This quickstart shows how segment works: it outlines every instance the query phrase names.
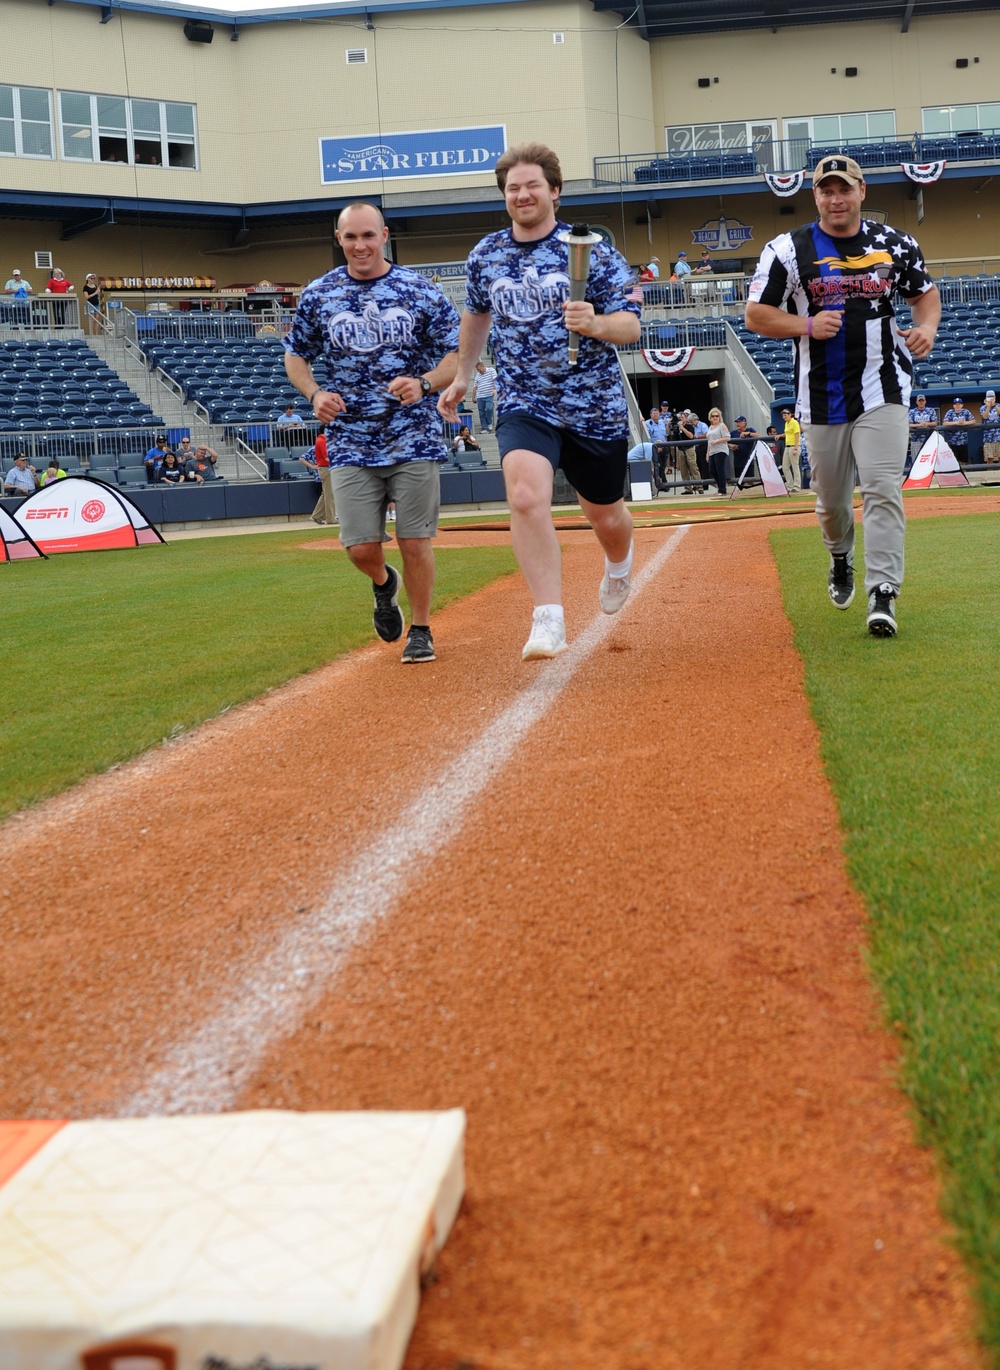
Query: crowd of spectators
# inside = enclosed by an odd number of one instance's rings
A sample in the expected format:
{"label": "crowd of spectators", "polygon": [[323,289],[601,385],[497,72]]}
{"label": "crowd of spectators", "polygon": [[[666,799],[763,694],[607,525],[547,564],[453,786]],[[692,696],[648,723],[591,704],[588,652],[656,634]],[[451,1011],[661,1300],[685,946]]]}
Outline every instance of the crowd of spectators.
{"label": "crowd of spectators", "polygon": [[[785,433],[780,435],[770,426],[763,433],[751,427],[745,415],[737,416],[730,430],[717,407],[710,410],[705,421],[693,410],[679,407],[675,410],[653,406],[645,423],[648,441],[638,445],[629,453],[630,458],[647,458],[652,462],[657,490],[669,490],[679,487],[678,494],[694,495],[713,485],[719,495],[727,495],[729,485],[738,481],[751,458],[758,439],[765,441],[778,461],[784,456],[789,428],[795,437],[799,425],[789,414]],[[798,435],[794,457],[795,476],[785,475],[789,490],[801,488],[801,439]]]}
{"label": "crowd of spectators", "polygon": [[171,449],[166,435],[159,435],[147,452],[143,462],[146,472],[147,484],[179,484],[183,483],[204,484],[205,480],[213,478],[219,454],[208,445],[202,444],[193,448],[189,437],[183,436],[178,445],[178,452]]}

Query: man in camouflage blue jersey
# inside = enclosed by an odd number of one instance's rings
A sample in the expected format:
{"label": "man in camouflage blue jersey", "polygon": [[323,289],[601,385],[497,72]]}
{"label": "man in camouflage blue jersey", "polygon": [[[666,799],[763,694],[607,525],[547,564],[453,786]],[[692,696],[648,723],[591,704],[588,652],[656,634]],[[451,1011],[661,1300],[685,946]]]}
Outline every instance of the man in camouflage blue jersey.
{"label": "man in camouflage blue jersey", "polygon": [[[385,515],[391,501],[396,505],[396,533],[403,561],[403,580],[410,603],[411,623],[402,658],[404,663],[434,661],[435,652],[428,618],[436,568],[430,539],[436,534],[440,495],[439,467],[447,458],[441,423],[431,396],[452,381],[457,363],[458,315],[437,285],[386,260],[383,249],[389,233],[378,207],[360,201],[342,210],[336,234],[347,263],[306,286],[286,343],[285,370],[325,428],[332,484],[340,517],[340,537],[353,564],[373,581],[375,604],[373,622],[378,636],[388,643],[400,639],[405,622],[398,603],[399,573],[384,558]],[[322,357],[331,389],[316,383],[310,363]]]}
{"label": "man in camouflage blue jersey", "polygon": [[[615,345],[638,340],[641,297],[627,263],[604,242],[593,247],[585,300],[571,302],[567,246],[557,235],[569,227],[555,218],[563,179],[556,154],[540,143],[526,143],[509,150],[497,161],[496,174],[512,227],[487,236],[473,250],[467,262],[467,301],[462,320],[457,375],[437,403],[442,415],[453,421],[489,334],[498,375],[497,435],[511,515],[512,543],[534,603],[531,633],[521,655],[524,659],[551,658],[566,650],[560,550],[551,515],[554,471],[563,468],[605,552],[605,572],[598,597],[605,612],[614,614],[628,597],[632,564],[632,520],[623,500],[628,450],[628,417]],[[580,335],[577,366],[568,364],[567,330]]]}

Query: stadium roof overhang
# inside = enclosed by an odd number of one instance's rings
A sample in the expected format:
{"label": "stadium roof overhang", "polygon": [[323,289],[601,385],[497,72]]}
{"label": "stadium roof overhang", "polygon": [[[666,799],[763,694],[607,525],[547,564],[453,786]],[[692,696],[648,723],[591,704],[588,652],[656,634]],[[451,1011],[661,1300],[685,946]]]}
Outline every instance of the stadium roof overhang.
{"label": "stadium roof overhang", "polygon": [[874,20],[890,21],[905,33],[916,19],[938,14],[993,11],[1000,9],[996,0],[592,0],[595,10],[618,12],[640,30],[645,38],[662,38],[690,34],[708,34],[733,30],[770,29],[819,24],[850,24]]}
{"label": "stadium roof overhang", "polygon": [[[356,195],[248,205],[22,191],[0,189],[0,220],[41,220],[61,223],[61,240],[67,241],[97,229],[114,226],[216,230],[229,235],[234,244],[246,243],[254,229],[316,225],[331,235],[336,214]],[[586,180],[565,183],[561,203],[565,207],[625,204],[763,193],[766,188],[760,176],[731,181],[695,182],[685,185],[596,187]],[[504,217],[503,201],[494,187],[484,187],[450,192],[389,193],[365,197],[380,204],[390,225],[430,216],[444,217],[463,216],[474,220],[489,215]],[[949,164],[942,180],[992,179],[994,168],[980,164]],[[871,172],[866,179],[869,186],[894,183],[910,185],[900,168],[893,171]]]}
{"label": "stadium roof overhang", "polygon": [[[889,20],[905,32],[916,19],[933,15],[998,11],[997,0],[591,0],[595,10],[617,12],[646,39],[744,29],[763,29],[818,24],[847,24],[880,19]],[[101,11],[101,22],[106,22],[118,9],[216,21],[237,27],[246,25],[352,15],[368,16],[405,10],[469,7],[470,0],[331,0],[59,0],[63,3],[87,4]],[[475,7],[520,3],[524,0],[471,0]]]}

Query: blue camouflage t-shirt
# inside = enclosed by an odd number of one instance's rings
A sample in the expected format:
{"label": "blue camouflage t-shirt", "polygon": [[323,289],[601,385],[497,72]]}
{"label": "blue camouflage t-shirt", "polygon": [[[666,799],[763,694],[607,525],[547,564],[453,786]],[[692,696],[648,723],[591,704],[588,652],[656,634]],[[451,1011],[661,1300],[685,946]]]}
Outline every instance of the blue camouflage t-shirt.
{"label": "blue camouflage t-shirt", "polygon": [[[491,346],[498,370],[497,413],[525,412],[552,425],[596,439],[611,441],[627,438],[628,416],[615,345],[581,336],[577,366],[569,365],[566,328],[561,307],[570,297],[567,245],[555,236],[570,226],[560,222],[549,236],[534,242],[517,242],[509,228],[485,237],[471,252],[467,264],[467,308],[471,314],[492,314]],[[585,297],[600,315],[624,311],[641,315],[641,296],[627,262],[613,249],[603,243],[594,245]]]}
{"label": "blue camouflage t-shirt", "polygon": [[339,392],[348,410],[325,427],[331,468],[349,465],[381,466],[410,461],[444,462],[448,456],[434,396],[425,397],[415,404],[403,406],[386,391],[390,382],[398,376],[418,377],[434,368],[445,354],[458,348],[458,313],[437,286],[416,273],[391,264],[389,272],[373,280],[356,280],[343,266],[310,283],[302,293],[295,319],[284,344],[287,351],[312,363],[322,356],[329,381],[324,387]]}

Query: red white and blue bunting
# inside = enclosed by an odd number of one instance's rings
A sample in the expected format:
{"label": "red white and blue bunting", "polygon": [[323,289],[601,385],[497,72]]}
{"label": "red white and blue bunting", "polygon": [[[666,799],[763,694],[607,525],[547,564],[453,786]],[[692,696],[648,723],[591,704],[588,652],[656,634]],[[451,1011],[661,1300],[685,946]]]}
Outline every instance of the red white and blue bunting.
{"label": "red white and blue bunting", "polygon": [[674,375],[684,370],[689,364],[696,350],[693,346],[685,348],[660,350],[649,350],[643,349],[642,356],[653,372],[663,375]]}
{"label": "red white and blue bunting", "polygon": [[764,173],[764,178],[768,187],[776,196],[784,198],[793,195],[802,188],[805,177],[805,171],[789,174]]}
{"label": "red white and blue bunting", "polygon": [[947,163],[943,160],[933,162],[921,164],[911,163],[901,163],[902,169],[907,177],[912,181],[919,184],[930,184],[939,179]]}

